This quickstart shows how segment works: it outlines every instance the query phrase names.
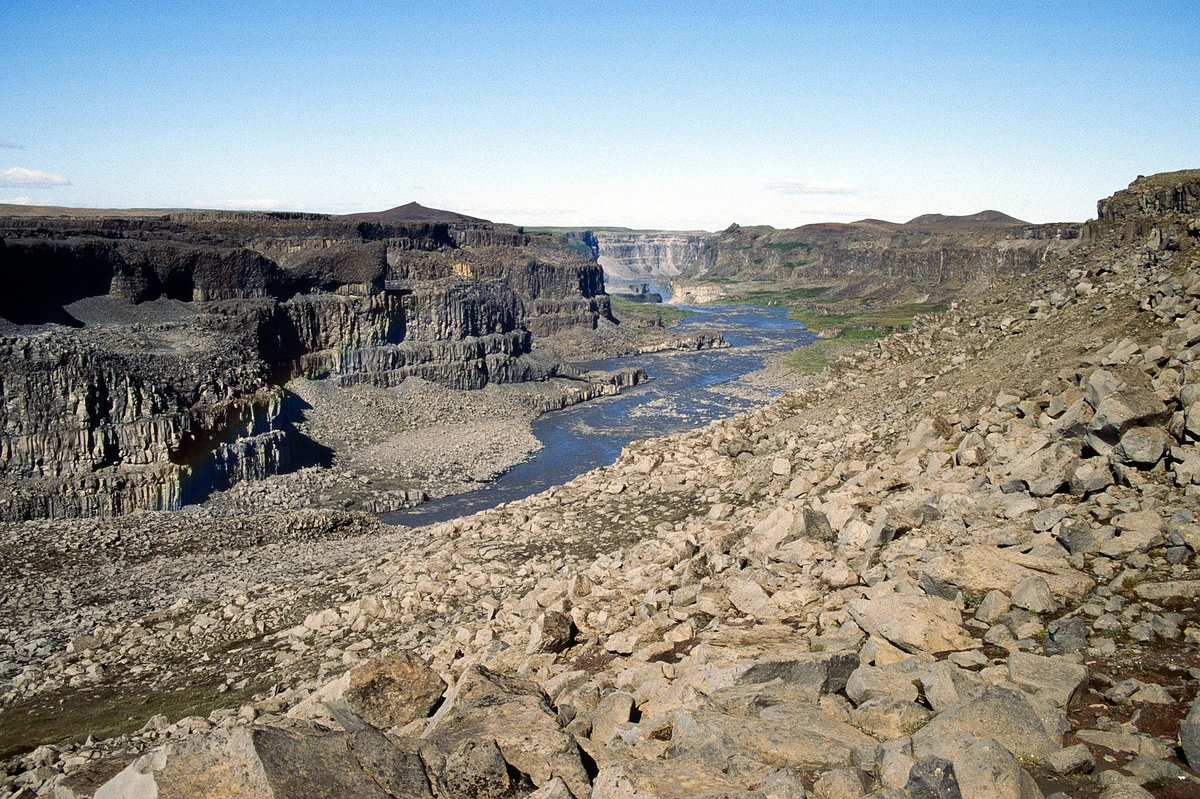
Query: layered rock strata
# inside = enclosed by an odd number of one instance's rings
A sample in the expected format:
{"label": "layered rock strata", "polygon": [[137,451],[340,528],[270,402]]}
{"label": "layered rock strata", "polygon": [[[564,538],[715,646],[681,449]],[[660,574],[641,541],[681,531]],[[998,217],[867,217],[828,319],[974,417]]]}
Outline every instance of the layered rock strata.
{"label": "layered rock strata", "polygon": [[[555,377],[563,365],[532,353],[534,338],[574,328],[591,329],[610,314],[600,266],[568,249],[563,240],[466,218],[465,222],[356,220],[312,214],[171,213],[160,217],[0,217],[0,316],[9,322],[0,341],[0,519],[109,515],[139,510],[177,509],[218,489],[292,468],[327,462],[329,455],[294,431],[299,405],[282,387],[291,377],[328,378],[343,386],[365,383],[392,387],[413,376],[458,389]],[[582,381],[582,393],[610,391],[612,380]]]}

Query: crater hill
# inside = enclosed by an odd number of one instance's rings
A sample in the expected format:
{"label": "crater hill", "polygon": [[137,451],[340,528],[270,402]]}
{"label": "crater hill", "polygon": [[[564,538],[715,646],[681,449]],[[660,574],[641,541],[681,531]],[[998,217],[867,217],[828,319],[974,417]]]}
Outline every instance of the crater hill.
{"label": "crater hill", "polygon": [[[2,524],[10,657],[0,719],[10,793],[68,796],[211,795],[229,774],[243,775],[259,796],[535,796],[539,799],[834,798],[1179,799],[1196,795],[1200,745],[1200,371],[1200,171],[1145,177],[1108,199],[1069,252],[1026,275],[997,275],[995,285],[838,360],[809,384],[755,411],[662,439],[631,442],[615,463],[535,496],[427,529],[386,531],[357,513],[198,521],[156,514],[210,537],[214,551],[177,551],[172,537],[146,537],[142,519]],[[80,631],[80,613],[54,609],[52,600],[101,581],[97,552],[124,578],[86,598],[107,620]],[[280,544],[246,553],[256,539]]]}
{"label": "crater hill", "polygon": [[315,214],[206,211],[122,212],[0,207],[0,431],[0,519],[113,515],[139,510],[176,509],[217,489],[329,459],[329,453],[306,439],[294,426],[305,403],[282,386],[292,378],[324,379],[338,386],[393,386],[412,377],[457,390],[563,376],[586,386],[576,397],[612,390],[626,377],[589,379],[551,355],[534,353],[534,343],[574,329],[591,331],[611,313],[600,266],[558,237],[411,204],[388,211],[344,217]]}

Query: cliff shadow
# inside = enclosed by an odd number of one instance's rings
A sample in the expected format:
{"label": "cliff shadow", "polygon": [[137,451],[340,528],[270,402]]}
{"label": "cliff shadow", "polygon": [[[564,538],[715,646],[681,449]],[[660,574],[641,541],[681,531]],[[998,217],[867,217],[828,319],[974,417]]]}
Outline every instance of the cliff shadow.
{"label": "cliff shadow", "polygon": [[181,483],[181,505],[190,505],[204,502],[216,492],[227,490],[239,484],[257,482],[276,474],[285,474],[309,467],[329,468],[333,462],[333,450],[315,441],[301,431],[298,426],[311,406],[292,392],[284,390],[274,413],[264,413],[262,406],[249,406],[228,417],[225,424],[189,437],[170,458],[184,468]]}

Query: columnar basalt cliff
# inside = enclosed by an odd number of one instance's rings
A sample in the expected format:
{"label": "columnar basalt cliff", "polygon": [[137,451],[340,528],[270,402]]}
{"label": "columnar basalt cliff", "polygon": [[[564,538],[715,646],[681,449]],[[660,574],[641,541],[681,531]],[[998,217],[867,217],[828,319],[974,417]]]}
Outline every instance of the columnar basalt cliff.
{"label": "columnar basalt cliff", "polygon": [[411,375],[458,389],[552,377],[559,368],[553,361],[531,355],[534,338],[576,326],[590,329],[610,314],[601,268],[555,237],[412,205],[362,217],[236,212],[187,212],[145,216],[49,215],[0,217],[0,324],[0,383],[5,401],[0,411],[0,518],[112,515],[139,509],[174,509],[234,483],[321,461],[326,455],[295,434],[293,405],[281,387],[290,377],[329,378],[340,384],[396,385]]}

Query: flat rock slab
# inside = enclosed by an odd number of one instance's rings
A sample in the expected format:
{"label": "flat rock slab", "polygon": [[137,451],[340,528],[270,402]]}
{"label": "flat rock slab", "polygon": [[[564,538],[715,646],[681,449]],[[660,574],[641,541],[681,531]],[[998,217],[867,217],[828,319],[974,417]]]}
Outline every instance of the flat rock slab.
{"label": "flat rock slab", "polygon": [[912,653],[922,652],[935,653],[978,648],[982,645],[961,627],[961,613],[955,605],[944,599],[922,595],[891,595],[872,600],[865,599],[849,602],[847,607],[855,622],[868,633],[881,636],[899,648]]}
{"label": "flat rock slab", "polygon": [[822,711],[819,706],[807,703],[791,703],[767,708],[757,718],[707,711],[678,714],[672,732],[672,744],[678,751],[712,759],[716,762],[728,762],[734,755],[741,754],[772,766],[802,769],[830,769],[850,764],[854,747],[875,746],[877,742],[853,727],[837,720]]}
{"label": "flat rock slab", "polygon": [[1134,588],[1135,594],[1142,599],[1152,601],[1162,601],[1173,597],[1192,598],[1200,596],[1200,579],[1190,581],[1169,581],[1157,583],[1139,583]]}
{"label": "flat rock slab", "polygon": [[433,797],[421,758],[401,751],[376,730],[308,734],[276,728],[236,727],[217,731],[163,747],[139,758],[95,793],[95,799],[130,799],[155,796],[182,799],[339,799],[350,796],[374,799]]}
{"label": "flat rock slab", "polygon": [[1010,678],[1014,684],[1059,708],[1065,708],[1082,695],[1088,685],[1089,675],[1087,667],[1056,657],[1046,657],[1020,651],[1011,653],[1008,662]]}
{"label": "flat rock slab", "polygon": [[1070,603],[1079,603],[1095,588],[1095,582],[1084,573],[1071,567],[1065,559],[1040,557],[1022,553],[1012,548],[1000,548],[987,545],[972,545],[934,558],[925,569],[931,576],[976,595],[981,596],[992,590],[999,590],[1011,595],[1016,586],[1030,577],[1043,577],[1056,599]]}
{"label": "flat rock slab", "polygon": [[597,775],[591,793],[592,799],[690,799],[694,797],[758,797],[762,794],[752,793],[737,785],[721,769],[719,763],[696,757],[680,757],[663,760],[638,760],[602,768]]}

